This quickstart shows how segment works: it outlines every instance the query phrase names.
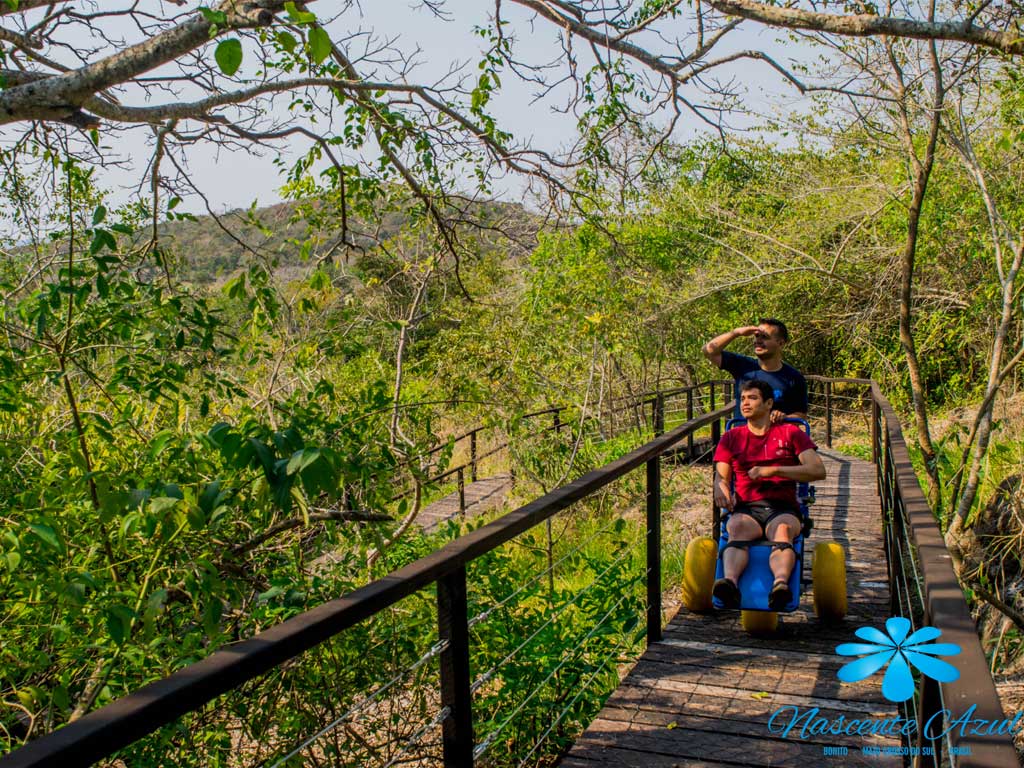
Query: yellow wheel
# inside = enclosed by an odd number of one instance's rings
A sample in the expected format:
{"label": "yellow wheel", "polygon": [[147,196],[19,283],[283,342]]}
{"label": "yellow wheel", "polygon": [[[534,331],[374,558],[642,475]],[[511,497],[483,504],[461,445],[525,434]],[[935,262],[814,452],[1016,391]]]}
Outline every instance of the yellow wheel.
{"label": "yellow wheel", "polygon": [[838,542],[819,542],[815,547],[812,571],[813,587],[813,597],[816,615],[823,620],[838,620],[843,618],[847,611],[847,593],[845,559],[844,549]]}
{"label": "yellow wheel", "polygon": [[743,610],[741,613],[741,623],[745,631],[752,634],[767,634],[776,631],[778,617],[776,612],[772,611],[763,611]]}
{"label": "yellow wheel", "polygon": [[703,536],[690,541],[685,554],[682,599],[685,606],[691,611],[704,612],[712,610],[712,588],[714,581],[717,556],[717,544],[711,537]]}

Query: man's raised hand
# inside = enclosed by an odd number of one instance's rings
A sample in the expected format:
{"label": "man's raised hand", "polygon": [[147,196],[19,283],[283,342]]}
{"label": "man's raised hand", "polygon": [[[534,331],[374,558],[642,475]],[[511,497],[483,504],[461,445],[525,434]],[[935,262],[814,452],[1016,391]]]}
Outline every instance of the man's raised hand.
{"label": "man's raised hand", "polygon": [[752,480],[764,479],[765,478],[777,475],[777,467],[771,466],[753,466],[748,471],[748,477]]}

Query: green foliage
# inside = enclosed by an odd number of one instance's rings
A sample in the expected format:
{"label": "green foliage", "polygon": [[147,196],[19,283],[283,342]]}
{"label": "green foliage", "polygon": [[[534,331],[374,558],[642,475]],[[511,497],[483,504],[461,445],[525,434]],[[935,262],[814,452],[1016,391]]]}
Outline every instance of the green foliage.
{"label": "green foliage", "polygon": [[225,75],[232,76],[237,72],[241,64],[243,57],[243,51],[241,43],[237,38],[230,38],[221,41],[217,46],[215,50],[215,59],[220,69]]}

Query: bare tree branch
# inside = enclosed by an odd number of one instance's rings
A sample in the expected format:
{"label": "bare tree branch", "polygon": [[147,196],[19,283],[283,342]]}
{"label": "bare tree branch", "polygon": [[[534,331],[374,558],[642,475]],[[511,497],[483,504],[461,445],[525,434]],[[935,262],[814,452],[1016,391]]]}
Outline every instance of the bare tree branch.
{"label": "bare tree branch", "polygon": [[962,22],[925,21],[868,14],[836,15],[804,10],[797,8],[767,5],[749,0],[704,0],[721,13],[784,28],[808,30],[858,37],[888,36],[927,40],[944,40],[964,42],[1014,55],[1024,53],[1024,38],[1015,30],[1004,31],[975,26],[971,17]]}

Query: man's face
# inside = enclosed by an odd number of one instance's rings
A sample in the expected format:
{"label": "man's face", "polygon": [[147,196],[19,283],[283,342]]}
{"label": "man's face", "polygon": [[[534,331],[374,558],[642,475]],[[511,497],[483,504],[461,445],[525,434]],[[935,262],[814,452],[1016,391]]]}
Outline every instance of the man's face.
{"label": "man's face", "polygon": [[766,324],[760,324],[757,331],[754,336],[754,353],[759,358],[770,358],[780,351],[784,343],[779,337],[777,327]]}
{"label": "man's face", "polygon": [[763,416],[770,413],[773,401],[763,399],[761,392],[755,389],[741,391],[740,396],[740,410],[743,417],[747,419],[756,418]]}

